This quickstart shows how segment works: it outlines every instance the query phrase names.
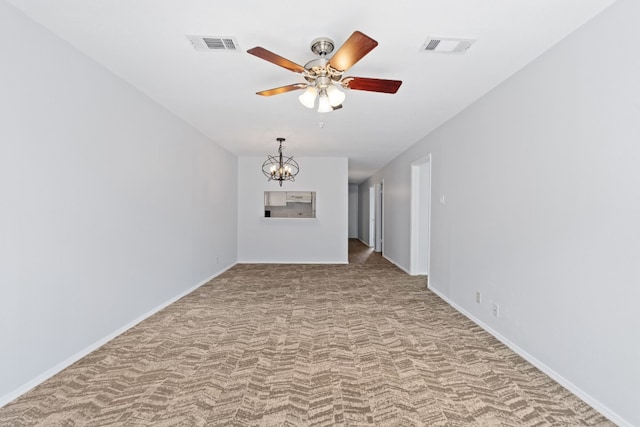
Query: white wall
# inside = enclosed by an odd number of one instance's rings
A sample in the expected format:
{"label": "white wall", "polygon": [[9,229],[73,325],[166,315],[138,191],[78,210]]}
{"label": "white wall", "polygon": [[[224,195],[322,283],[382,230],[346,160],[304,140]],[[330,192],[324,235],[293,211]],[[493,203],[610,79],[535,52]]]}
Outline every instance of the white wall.
{"label": "white wall", "polygon": [[220,176],[237,176],[237,159],[109,72],[3,2],[0,6],[0,205],[0,406],[129,324],[236,262],[237,190],[234,179],[220,180]]}
{"label": "white wall", "polygon": [[358,238],[358,184],[349,184],[348,191],[349,202],[348,209],[348,234],[349,238]]}
{"label": "white wall", "polygon": [[369,242],[369,219],[370,221],[369,212],[370,208],[369,193],[369,186],[359,185],[358,194],[358,238],[363,242]]}
{"label": "white wall", "polygon": [[[410,163],[432,152],[432,248],[430,286],[443,297],[507,341],[616,422],[640,425],[640,266],[640,80],[639,31],[640,3],[632,0],[619,0],[616,4],[406,152],[360,186],[361,196],[370,185],[385,179],[385,254],[409,269]],[[498,302],[502,314],[497,319],[491,316],[491,302]],[[483,302],[477,305],[474,300],[476,290],[483,292]],[[443,194],[446,205],[438,203]]]}
{"label": "white wall", "polygon": [[[265,158],[249,157],[239,157],[238,165],[238,261],[246,263],[348,263],[348,167],[346,158],[297,158],[293,147],[290,154],[285,150],[285,155],[293,155],[300,166],[300,172],[294,182],[285,182],[281,188],[276,181],[269,182],[260,170]],[[264,191],[316,191],[316,219],[264,218]]]}

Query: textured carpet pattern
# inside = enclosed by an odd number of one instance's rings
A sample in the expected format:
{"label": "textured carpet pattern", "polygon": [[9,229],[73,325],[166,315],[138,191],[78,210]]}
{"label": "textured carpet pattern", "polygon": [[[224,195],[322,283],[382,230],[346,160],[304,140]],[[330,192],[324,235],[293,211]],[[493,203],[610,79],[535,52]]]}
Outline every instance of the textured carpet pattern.
{"label": "textured carpet pattern", "polygon": [[0,426],[46,425],[65,426],[139,425],[160,426],[186,425],[271,426],[352,426],[369,425],[392,426],[435,426],[500,425],[505,426],[612,425],[597,412],[487,334],[425,288],[425,277],[410,277],[378,257],[376,262],[364,256],[364,264],[330,266],[298,265],[239,265],[122,335],[0,410]]}

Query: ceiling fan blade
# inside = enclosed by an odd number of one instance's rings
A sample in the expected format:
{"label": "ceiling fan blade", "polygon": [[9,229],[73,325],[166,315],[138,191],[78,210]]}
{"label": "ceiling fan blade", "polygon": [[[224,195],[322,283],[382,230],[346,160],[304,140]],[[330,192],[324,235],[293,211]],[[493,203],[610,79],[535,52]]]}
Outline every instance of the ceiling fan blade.
{"label": "ceiling fan blade", "polygon": [[246,52],[265,60],[275,64],[289,70],[297,73],[301,73],[305,71],[304,67],[291,61],[276,54],[261,47],[254,47]]}
{"label": "ceiling fan blade", "polygon": [[276,88],[271,89],[262,91],[256,93],[257,95],[268,96],[276,95],[284,93],[295,90],[304,89],[307,87],[307,84],[301,83],[296,83],[298,84],[293,84]]}
{"label": "ceiling fan blade", "polygon": [[346,77],[340,82],[343,86],[350,89],[386,93],[396,93],[401,85],[403,81],[370,78],[354,77]]}
{"label": "ceiling fan blade", "polygon": [[333,69],[340,71],[345,71],[351,67],[378,45],[378,42],[367,36],[359,31],[355,31],[330,59],[329,64]]}

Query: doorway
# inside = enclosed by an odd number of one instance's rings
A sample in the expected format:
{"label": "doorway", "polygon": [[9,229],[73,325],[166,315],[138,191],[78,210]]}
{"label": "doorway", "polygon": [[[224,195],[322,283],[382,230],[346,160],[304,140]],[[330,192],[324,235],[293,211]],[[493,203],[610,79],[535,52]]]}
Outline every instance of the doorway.
{"label": "doorway", "polygon": [[412,275],[428,275],[430,264],[430,237],[431,199],[431,153],[429,155],[411,164],[411,249],[410,270]]}

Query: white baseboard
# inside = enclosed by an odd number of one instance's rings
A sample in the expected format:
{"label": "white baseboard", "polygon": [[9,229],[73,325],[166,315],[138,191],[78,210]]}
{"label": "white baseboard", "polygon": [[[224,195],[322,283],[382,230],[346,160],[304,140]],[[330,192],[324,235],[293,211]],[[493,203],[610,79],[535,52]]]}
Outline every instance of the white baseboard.
{"label": "white baseboard", "polygon": [[485,330],[509,348],[554,380],[578,397],[611,421],[621,427],[633,427],[632,424],[572,383],[539,360],[522,349],[495,330],[452,301],[436,289],[435,289],[428,284],[428,288],[455,309]]}
{"label": "white baseboard", "polygon": [[360,238],[358,238],[359,241],[365,245],[370,248],[372,247],[374,246],[372,246],[368,244],[370,243],[366,242]]}
{"label": "white baseboard", "polygon": [[128,330],[154,314],[192,292],[237,264],[233,263],[200,282],[194,286],[184,291],[125,325],[92,344],[51,368],[24,384],[15,390],[1,397],[0,398],[0,408],[4,406],[45,381],[105,344]]}
{"label": "white baseboard", "polygon": [[382,253],[382,257],[390,262],[403,271],[408,274],[411,275],[411,273],[403,266],[386,255]]}
{"label": "white baseboard", "polygon": [[238,261],[237,265],[238,264],[277,264],[298,265],[344,265],[348,264],[348,261],[287,261],[249,261],[243,260],[245,261]]}

